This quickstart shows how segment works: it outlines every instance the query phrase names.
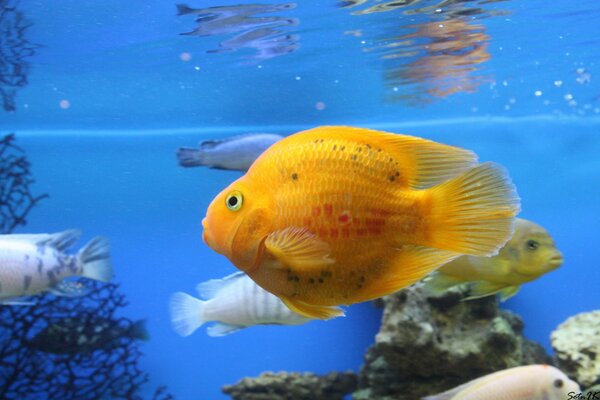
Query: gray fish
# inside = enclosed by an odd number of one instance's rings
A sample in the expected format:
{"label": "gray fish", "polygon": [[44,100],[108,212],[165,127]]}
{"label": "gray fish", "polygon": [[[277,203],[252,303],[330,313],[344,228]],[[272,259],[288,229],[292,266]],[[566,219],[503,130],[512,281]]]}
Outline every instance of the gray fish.
{"label": "gray fish", "polygon": [[181,166],[186,167],[205,166],[218,169],[235,170],[246,171],[258,156],[274,143],[283,138],[283,136],[272,134],[247,134],[219,140],[210,140],[201,142],[198,149],[182,147],[177,150],[177,157]]}
{"label": "gray fish", "polygon": [[279,11],[281,10],[292,9],[296,7],[296,3],[283,3],[281,4],[249,4],[229,6],[219,6],[195,9],[190,7],[185,4],[176,4],[178,15],[191,15],[189,14],[203,15],[218,14],[226,16],[231,15],[250,15],[262,13],[267,13]]}
{"label": "gray fish", "polygon": [[112,276],[112,268],[109,245],[107,239],[100,237],[94,238],[75,255],[65,254],[66,250],[73,246],[80,236],[80,232],[76,230],[69,230],[52,234],[26,234],[0,235],[0,303],[11,304],[11,299],[32,295],[49,290],[56,294],[75,295],[78,291],[76,286],[70,287],[68,285],[79,285],[75,282],[68,283],[62,280],[71,277],[83,277],[103,281],[109,281]]}

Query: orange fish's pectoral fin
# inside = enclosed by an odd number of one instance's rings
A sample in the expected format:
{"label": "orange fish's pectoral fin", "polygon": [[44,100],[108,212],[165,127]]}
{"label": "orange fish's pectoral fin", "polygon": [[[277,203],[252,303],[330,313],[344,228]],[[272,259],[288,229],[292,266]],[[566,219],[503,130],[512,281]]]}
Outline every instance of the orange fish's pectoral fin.
{"label": "orange fish's pectoral fin", "polygon": [[346,315],[341,308],[332,306],[326,306],[312,305],[302,301],[281,296],[280,298],[287,307],[292,311],[303,316],[308,318],[325,320]]}
{"label": "orange fish's pectoral fin", "polygon": [[460,256],[458,253],[420,246],[410,245],[406,245],[392,250],[392,254],[388,255],[388,265],[387,272],[383,274],[377,279],[371,281],[353,298],[354,302],[360,302],[375,299],[393,293],[410,285],[420,280],[437,268],[446,263]]}
{"label": "orange fish's pectoral fin", "polygon": [[335,262],[330,256],[330,247],[316,235],[305,228],[295,227],[288,227],[286,228],[269,234],[264,243],[265,247],[269,253],[278,259],[283,265],[291,267],[304,269],[314,267],[320,267]]}

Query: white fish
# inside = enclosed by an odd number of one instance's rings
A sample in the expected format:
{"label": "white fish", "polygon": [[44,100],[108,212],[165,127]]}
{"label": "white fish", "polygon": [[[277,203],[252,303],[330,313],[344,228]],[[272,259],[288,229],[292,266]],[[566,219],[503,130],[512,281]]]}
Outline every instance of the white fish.
{"label": "white fish", "polygon": [[273,144],[283,138],[283,136],[272,134],[246,134],[219,140],[210,140],[201,142],[198,149],[182,147],[178,149],[177,156],[180,165],[184,167],[205,166],[220,169],[235,170],[246,171],[255,160],[262,153]]}
{"label": "white fish", "polygon": [[182,292],[174,293],[171,297],[170,306],[172,327],[180,336],[188,336],[206,322],[217,321],[214,325],[208,328],[207,332],[209,336],[222,336],[250,326],[262,324],[296,325],[305,323],[311,320],[296,313],[287,308],[280,299],[260,287],[244,273],[238,272],[221,279],[210,280],[199,284],[197,289],[201,297],[205,298],[205,301],[201,300]]}
{"label": "white fish", "polygon": [[571,398],[571,394],[579,394],[581,390],[576,382],[569,379],[563,372],[556,368],[548,365],[529,365],[502,370],[471,381],[448,391],[432,396],[423,397],[422,400],[565,400]]}
{"label": "white fish", "polygon": [[71,255],[64,253],[80,238],[80,232],[76,230],[68,230],[52,234],[26,234],[0,235],[0,303],[9,304],[27,304],[16,301],[9,301],[13,298],[32,295],[46,291],[52,291],[58,294],[72,296],[79,290],[76,286],[71,287],[63,279],[70,277],[83,277],[103,281],[109,281],[112,276],[112,267],[107,239],[100,237],[94,238],[75,255]]}

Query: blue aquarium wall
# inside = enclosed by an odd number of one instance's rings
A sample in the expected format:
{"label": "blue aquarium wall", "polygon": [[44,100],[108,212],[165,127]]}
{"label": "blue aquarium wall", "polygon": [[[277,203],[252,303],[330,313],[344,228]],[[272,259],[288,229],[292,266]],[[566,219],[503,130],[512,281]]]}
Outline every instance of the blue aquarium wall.
{"label": "blue aquarium wall", "polygon": [[[349,306],[346,317],[325,322],[316,321],[300,326],[257,326],[220,338],[207,337],[203,328],[188,338],[178,337],[169,326],[168,297],[175,291],[195,292],[196,283],[230,274],[236,270],[225,258],[216,254],[202,242],[200,222],[211,199],[240,173],[206,169],[183,169],[177,166],[173,150],[211,136],[193,132],[163,135],[125,132],[114,134],[86,131],[84,135],[22,133],[20,140],[32,163],[38,191],[51,194],[32,213],[29,224],[22,231],[56,231],[71,227],[82,228],[86,240],[99,233],[109,237],[112,243],[116,277],[130,301],[127,311],[132,319],[147,318],[151,340],[141,346],[145,355],[142,364],[156,384],[165,384],[177,398],[227,398],[220,394],[220,386],[269,370],[328,372],[334,370],[358,370],[379,326],[381,310],[369,303]],[[525,322],[525,335],[549,347],[549,334],[560,323],[573,314],[597,308],[597,284],[600,278],[592,250],[597,242],[595,229],[599,222],[597,207],[600,197],[598,158],[600,143],[597,124],[570,120],[533,119],[426,123],[386,126],[389,130],[417,135],[475,150],[481,161],[493,160],[507,167],[522,199],[522,217],[538,222],[550,232],[565,257],[564,266],[522,287],[521,292],[502,306],[521,315]]]}
{"label": "blue aquarium wall", "polygon": [[[15,109],[0,110],[0,134],[13,132],[31,163],[35,192],[51,195],[34,207],[18,233],[53,232],[75,227],[83,231],[82,245],[96,235],[107,236],[111,241],[116,280],[130,303],[121,311],[132,320],[147,319],[150,340],[142,343],[141,368],[150,374],[147,397],[161,384],[178,399],[225,399],[220,387],[266,371],[358,371],[380,325],[382,310],[369,302],[350,306],[346,317],[294,326],[255,326],[222,338],[207,337],[204,326],[187,339],[177,336],[170,326],[169,295],[180,290],[194,295],[197,283],[229,275],[237,269],[203,243],[201,221],[213,196],[242,173],[202,168],[182,169],[174,154],[180,146],[195,147],[199,141],[257,132],[288,134],[320,125],[353,125],[419,136],[473,150],[481,161],[495,161],[506,167],[522,199],[521,217],[537,222],[548,230],[565,259],[562,267],[526,285],[501,307],[517,312],[525,321],[525,335],[551,351],[549,334],[571,315],[599,308],[600,273],[596,255],[600,222],[600,88],[598,82],[600,6],[593,0],[551,3],[540,1],[451,1],[438,13],[438,3],[423,1],[406,10],[366,11],[382,2],[351,6],[352,2],[306,1],[260,16],[276,16],[290,22],[276,28],[287,47],[278,52],[265,45],[224,48],[223,43],[236,37],[237,32],[215,32],[205,36],[181,35],[198,28],[194,15],[178,15],[175,3],[154,1],[101,2],[22,0],[18,2],[1,0],[4,32],[16,32],[21,41],[0,41],[3,58],[15,64],[0,64],[0,88],[9,93]],[[190,2],[189,7],[248,6],[249,1]],[[436,43],[449,48],[445,58],[434,50]],[[18,47],[22,58],[6,50]],[[14,81],[17,72],[27,80]],[[269,0],[264,5],[285,4]]]}

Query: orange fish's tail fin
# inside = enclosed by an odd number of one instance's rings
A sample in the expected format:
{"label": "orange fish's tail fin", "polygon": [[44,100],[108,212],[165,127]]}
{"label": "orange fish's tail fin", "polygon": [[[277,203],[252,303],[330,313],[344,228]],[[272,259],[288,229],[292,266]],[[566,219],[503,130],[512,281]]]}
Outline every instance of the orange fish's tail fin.
{"label": "orange fish's tail fin", "polygon": [[466,172],[439,185],[429,189],[431,197],[430,232],[429,239],[426,245],[432,247],[459,253],[481,256],[490,256],[495,254],[512,236],[514,228],[515,216],[520,211],[520,201],[515,188],[503,167],[493,163],[483,163]]}

